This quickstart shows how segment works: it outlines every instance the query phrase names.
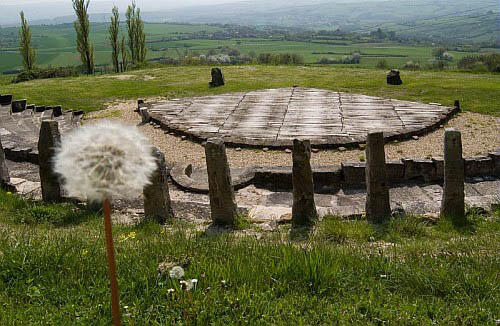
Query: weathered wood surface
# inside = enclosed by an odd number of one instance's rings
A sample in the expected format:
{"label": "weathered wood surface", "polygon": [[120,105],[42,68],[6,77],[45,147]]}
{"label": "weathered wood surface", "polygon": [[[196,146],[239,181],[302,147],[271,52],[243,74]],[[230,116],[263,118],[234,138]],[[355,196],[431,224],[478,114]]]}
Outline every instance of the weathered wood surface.
{"label": "weathered wood surface", "polygon": [[186,99],[166,101],[149,105],[148,111],[152,118],[160,123],[166,128],[188,134],[200,139],[215,137],[222,138],[226,144],[237,144],[257,146],[276,147],[292,146],[295,138],[309,138],[312,145],[340,145],[365,142],[367,133],[375,130],[382,131],[386,137],[407,136],[436,127],[457,111],[454,108],[406,101],[394,100],[362,95],[335,92],[317,89],[293,88],[253,91],[246,93],[236,93]]}

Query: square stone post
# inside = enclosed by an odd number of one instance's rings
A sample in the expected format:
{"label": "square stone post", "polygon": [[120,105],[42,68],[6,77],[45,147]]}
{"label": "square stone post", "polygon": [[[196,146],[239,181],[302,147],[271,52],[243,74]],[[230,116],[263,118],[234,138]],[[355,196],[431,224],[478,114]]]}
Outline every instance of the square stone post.
{"label": "square stone post", "polygon": [[228,162],[224,142],[220,138],[209,138],[205,146],[206,162],[208,175],[210,203],[212,220],[215,224],[224,225],[234,225],[237,215],[237,206],[235,202],[235,196]]}
{"label": "square stone post", "polygon": [[445,132],[444,147],[444,180],[443,195],[441,209],[441,217],[451,218],[455,224],[461,224],[465,222],[465,194],[464,190],[465,172],[465,166],[462,154],[462,146],[461,133],[453,129],[447,129]]}
{"label": "square stone post", "polygon": [[293,196],[292,219],[293,226],[305,226],[313,224],[318,215],[316,208],[314,197],[314,187],[313,174],[310,162],[311,154],[311,146],[309,140],[299,140],[295,139],[293,143],[293,168],[292,172],[293,180]]}
{"label": "square stone post", "polygon": [[376,222],[382,222],[391,216],[390,200],[389,193],[387,174],[385,156],[383,132],[377,132],[368,134],[366,152],[366,182],[367,188],[366,211],[366,216],[369,221]]}
{"label": "square stone post", "polygon": [[156,158],[157,162],[157,167],[151,177],[151,184],[150,184],[144,188],[144,208],[146,217],[155,219],[158,223],[163,224],[167,222],[167,220],[173,218],[174,214],[172,209],[170,195],[169,196],[168,177],[167,168],[164,154],[156,148],[153,148],[153,154]]}
{"label": "square stone post", "polygon": [[62,202],[61,187],[59,177],[54,171],[54,160],[56,148],[60,145],[60,135],[57,121],[47,120],[43,122],[42,120],[38,145],[40,178],[41,184],[43,201],[48,202]]}
{"label": "square stone post", "polygon": [[0,188],[6,188],[6,187],[10,182],[10,178],[8,169],[6,163],[6,159],[4,150],[2,145],[1,138],[0,139]]}

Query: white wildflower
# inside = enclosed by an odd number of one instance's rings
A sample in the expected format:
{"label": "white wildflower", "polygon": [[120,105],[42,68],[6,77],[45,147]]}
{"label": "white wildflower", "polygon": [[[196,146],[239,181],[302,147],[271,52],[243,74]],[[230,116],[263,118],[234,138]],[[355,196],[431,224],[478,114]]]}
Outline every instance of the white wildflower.
{"label": "white wildflower", "polygon": [[175,292],[175,289],[171,288],[167,290],[167,293],[170,294]]}
{"label": "white wildflower", "polygon": [[172,268],[169,273],[170,278],[176,279],[180,279],[183,278],[184,274],[184,270],[183,268],[179,266],[176,266]]}
{"label": "white wildflower", "polygon": [[181,288],[184,290],[189,291],[193,288],[194,284],[190,280],[184,281],[185,280],[181,281],[180,282]]}
{"label": "white wildflower", "polygon": [[98,202],[104,198],[132,198],[142,193],[143,189],[149,182],[150,177],[156,167],[156,162],[152,152],[152,148],[147,138],[140,133],[136,127],[108,121],[103,121],[98,123],[77,128],[62,139],[61,145],[57,152],[55,160],[55,171],[64,178],[64,187],[69,194]]}

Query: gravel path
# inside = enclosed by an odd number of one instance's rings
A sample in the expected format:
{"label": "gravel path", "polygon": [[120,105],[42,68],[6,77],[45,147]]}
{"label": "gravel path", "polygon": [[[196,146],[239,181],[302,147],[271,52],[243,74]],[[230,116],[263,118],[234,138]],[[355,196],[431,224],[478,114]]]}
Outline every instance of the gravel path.
{"label": "gravel path", "polygon": [[[476,156],[497,150],[499,146],[499,122],[496,117],[466,112],[460,114],[449,121],[444,127],[448,128],[455,128],[462,132],[464,157]],[[149,124],[140,127],[141,131],[150,138],[154,145],[164,152],[169,163],[190,163],[200,166],[205,164],[205,157],[204,148],[199,144],[166,134],[160,129],[156,129]],[[398,160],[402,158],[417,158],[438,157],[443,155],[443,148],[444,128],[442,128],[416,140],[410,140],[398,143],[394,142],[386,145],[386,155],[388,160]],[[243,149],[239,151],[228,147],[227,152],[231,167],[245,167],[253,165],[270,166],[291,166],[291,155],[282,151],[274,151],[264,152],[259,149]],[[113,119],[136,125],[141,122],[140,116],[134,111],[136,107],[136,101],[128,101],[110,104],[108,109],[90,114],[86,119]],[[312,154],[312,165],[337,165],[343,162],[356,162],[364,160],[364,150],[358,149],[352,149],[341,152],[337,150],[322,150]]]}

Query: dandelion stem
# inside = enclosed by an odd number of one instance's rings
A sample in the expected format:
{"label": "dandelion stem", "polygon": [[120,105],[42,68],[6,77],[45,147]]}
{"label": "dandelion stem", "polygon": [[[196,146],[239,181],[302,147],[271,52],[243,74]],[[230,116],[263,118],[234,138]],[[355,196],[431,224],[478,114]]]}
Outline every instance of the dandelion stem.
{"label": "dandelion stem", "polygon": [[105,230],[107,249],[107,253],[111,290],[112,304],[112,308],[113,326],[121,326],[120,315],[119,294],[118,289],[118,285],[116,277],[116,268],[115,257],[112,234],[111,214],[110,201],[106,198],[103,203]]}

